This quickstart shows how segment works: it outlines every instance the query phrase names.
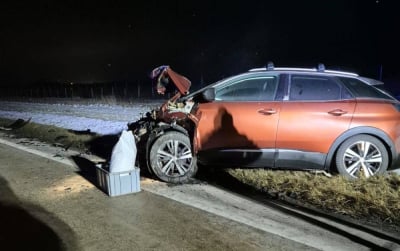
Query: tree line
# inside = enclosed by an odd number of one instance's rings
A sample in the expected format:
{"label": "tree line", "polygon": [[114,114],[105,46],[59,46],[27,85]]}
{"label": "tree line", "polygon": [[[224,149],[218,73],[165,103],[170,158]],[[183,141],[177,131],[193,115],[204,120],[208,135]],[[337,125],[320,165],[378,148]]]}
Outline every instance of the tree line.
{"label": "tree line", "polygon": [[152,83],[130,82],[100,83],[76,83],[72,82],[70,83],[38,83],[30,85],[23,85],[25,86],[16,85],[0,86],[0,97],[5,97],[10,98],[14,97],[23,98],[75,98],[98,99],[102,99],[111,97],[119,99],[144,98],[157,98],[157,94],[154,89]]}

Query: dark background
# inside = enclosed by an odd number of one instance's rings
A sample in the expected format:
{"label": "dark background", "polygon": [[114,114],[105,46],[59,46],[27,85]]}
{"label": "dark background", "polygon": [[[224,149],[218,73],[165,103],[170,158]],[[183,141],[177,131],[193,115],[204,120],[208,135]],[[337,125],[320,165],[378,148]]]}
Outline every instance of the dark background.
{"label": "dark background", "polygon": [[148,74],[153,68],[165,64],[192,80],[194,87],[205,85],[224,77],[242,72],[252,68],[265,66],[268,61],[273,61],[276,66],[313,67],[321,61],[329,69],[352,71],[364,76],[384,80],[396,93],[400,79],[397,61],[400,55],[398,32],[400,17],[395,1],[381,0],[286,1],[255,0],[239,1],[198,1],[180,0],[158,1],[41,1],[1,1],[0,6],[0,85],[30,84],[43,81],[59,83],[80,82],[92,83],[108,81],[125,81],[130,83],[150,81]]}

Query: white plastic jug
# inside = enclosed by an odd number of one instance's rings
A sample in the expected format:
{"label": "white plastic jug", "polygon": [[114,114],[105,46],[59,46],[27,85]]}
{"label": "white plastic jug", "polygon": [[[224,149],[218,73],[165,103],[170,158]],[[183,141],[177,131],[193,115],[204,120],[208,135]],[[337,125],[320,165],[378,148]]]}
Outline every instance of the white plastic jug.
{"label": "white plastic jug", "polygon": [[135,168],[135,164],[137,152],[137,149],[135,139],[131,131],[124,130],[121,135],[117,143],[113,148],[111,158],[109,171],[112,173],[115,172],[123,172],[131,170]]}

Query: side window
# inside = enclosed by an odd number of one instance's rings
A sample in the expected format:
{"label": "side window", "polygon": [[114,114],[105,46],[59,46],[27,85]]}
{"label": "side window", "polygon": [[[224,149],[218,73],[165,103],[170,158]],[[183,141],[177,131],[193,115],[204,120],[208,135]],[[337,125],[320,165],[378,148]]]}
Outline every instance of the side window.
{"label": "side window", "polygon": [[328,77],[315,76],[293,75],[291,78],[289,100],[308,100],[312,101],[313,100],[317,101],[324,100],[337,100],[341,99],[341,89],[339,85],[332,79]]}
{"label": "side window", "polygon": [[355,97],[366,98],[375,98],[388,99],[392,99],[392,98],[380,90],[361,81],[353,78],[340,77],[339,79],[343,82],[346,87],[353,93]]}
{"label": "side window", "polygon": [[216,90],[216,100],[227,101],[270,101],[274,100],[275,95],[278,82],[278,77],[274,76],[267,77],[251,78],[232,83],[226,86],[220,88]]}

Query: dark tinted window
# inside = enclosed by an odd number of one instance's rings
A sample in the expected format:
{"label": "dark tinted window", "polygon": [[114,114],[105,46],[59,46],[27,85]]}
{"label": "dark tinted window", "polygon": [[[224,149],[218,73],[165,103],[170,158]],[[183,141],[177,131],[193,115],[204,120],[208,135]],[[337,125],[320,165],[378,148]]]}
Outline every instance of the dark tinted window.
{"label": "dark tinted window", "polygon": [[357,79],[352,78],[340,77],[339,78],[345,85],[354,96],[356,97],[363,98],[361,97],[368,98],[374,98],[391,99],[390,97],[381,91],[376,88],[365,83]]}
{"label": "dark tinted window", "polygon": [[217,88],[216,93],[216,100],[231,101],[270,101],[274,100],[278,79],[276,76],[269,76],[271,77],[266,77],[252,78],[239,81],[228,85],[223,87]]}
{"label": "dark tinted window", "polygon": [[341,89],[339,85],[332,79],[328,77],[296,75],[291,77],[289,99],[292,100],[336,100],[341,99]]}

